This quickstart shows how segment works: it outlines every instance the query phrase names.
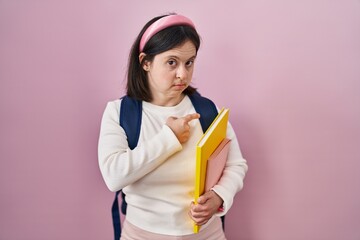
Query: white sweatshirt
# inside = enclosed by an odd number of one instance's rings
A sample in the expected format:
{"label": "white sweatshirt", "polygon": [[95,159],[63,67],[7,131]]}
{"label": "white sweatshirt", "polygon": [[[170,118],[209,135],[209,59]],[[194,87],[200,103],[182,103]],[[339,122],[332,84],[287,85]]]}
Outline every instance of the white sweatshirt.
{"label": "white sweatshirt", "polygon": [[[190,203],[194,200],[195,164],[196,144],[203,133],[198,119],[190,121],[191,131],[191,136],[185,144],[180,144],[173,132],[165,123],[169,116],[182,117],[196,111],[187,95],[179,104],[173,107],[162,107],[147,102],[143,102],[141,130],[138,145],[134,150],[129,149],[125,133],[119,124],[119,110],[121,100],[110,101],[107,105],[102,118],[98,149],[100,169],[105,182],[109,189],[114,192],[123,189],[128,204],[126,217],[129,222],[142,229],[155,233],[180,236],[193,233],[193,223],[188,214]],[[212,189],[224,200],[224,215],[231,206],[235,195],[242,187],[247,168],[246,162],[243,158],[234,131],[229,123],[227,137],[232,140],[226,166],[223,175],[218,184]],[[206,224],[200,230],[206,230]]]}

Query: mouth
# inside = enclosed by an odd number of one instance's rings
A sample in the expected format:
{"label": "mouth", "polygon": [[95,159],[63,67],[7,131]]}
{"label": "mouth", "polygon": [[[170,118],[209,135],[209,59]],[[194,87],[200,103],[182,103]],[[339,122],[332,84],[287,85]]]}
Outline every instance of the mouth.
{"label": "mouth", "polygon": [[185,84],[175,84],[174,86],[174,90],[178,91],[182,91],[186,89],[187,85]]}
{"label": "mouth", "polygon": [[173,85],[175,86],[173,87],[178,88],[185,88],[187,86],[186,83],[178,83]]}

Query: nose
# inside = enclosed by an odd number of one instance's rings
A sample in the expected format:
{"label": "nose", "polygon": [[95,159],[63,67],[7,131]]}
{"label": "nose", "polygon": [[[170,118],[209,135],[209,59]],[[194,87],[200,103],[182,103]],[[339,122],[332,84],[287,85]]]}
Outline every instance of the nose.
{"label": "nose", "polygon": [[188,75],[188,68],[187,70],[186,66],[182,65],[180,65],[177,70],[176,74],[176,78],[179,78],[183,80],[186,80]]}

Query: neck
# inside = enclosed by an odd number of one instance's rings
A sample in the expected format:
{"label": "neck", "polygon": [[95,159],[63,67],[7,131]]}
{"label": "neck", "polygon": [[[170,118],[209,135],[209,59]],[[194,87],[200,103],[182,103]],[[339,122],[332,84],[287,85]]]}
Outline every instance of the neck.
{"label": "neck", "polygon": [[178,96],[174,97],[167,97],[165,96],[161,97],[157,96],[157,97],[154,96],[152,101],[151,102],[152,104],[160,106],[169,107],[175,106],[179,104],[183,99],[185,97],[185,93],[184,95],[183,93]]}

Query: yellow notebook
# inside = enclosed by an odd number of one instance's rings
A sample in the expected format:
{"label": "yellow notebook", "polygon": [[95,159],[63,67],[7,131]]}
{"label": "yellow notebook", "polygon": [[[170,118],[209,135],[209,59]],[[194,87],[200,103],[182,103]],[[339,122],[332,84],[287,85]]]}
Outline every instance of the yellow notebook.
{"label": "yellow notebook", "polygon": [[[206,175],[207,165],[207,161],[211,155],[225,138],[226,136],[227,127],[229,115],[229,109],[222,108],[219,113],[197,144],[196,149],[196,165],[195,188],[194,196],[196,205],[198,199],[204,192]],[[194,225],[194,233],[198,233],[201,227],[195,224]]]}

